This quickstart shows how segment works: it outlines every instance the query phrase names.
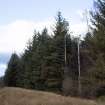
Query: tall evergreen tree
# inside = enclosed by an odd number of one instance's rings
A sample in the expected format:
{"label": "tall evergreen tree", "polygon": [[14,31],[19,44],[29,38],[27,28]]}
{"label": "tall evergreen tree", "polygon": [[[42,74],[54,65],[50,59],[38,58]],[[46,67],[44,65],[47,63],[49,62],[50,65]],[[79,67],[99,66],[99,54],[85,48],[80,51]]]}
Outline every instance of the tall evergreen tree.
{"label": "tall evergreen tree", "polygon": [[[35,59],[36,60],[35,56],[33,59],[33,57],[33,53],[37,54],[36,53],[37,45],[38,44],[37,39],[37,34],[39,34],[35,31],[34,35],[32,40],[30,41],[29,42],[26,49],[25,50],[22,56],[23,69],[24,71],[23,77],[24,79],[23,78],[24,87],[27,88],[34,88],[34,85],[32,81],[33,81],[32,79],[33,77],[32,75],[33,71],[32,73],[33,69],[33,66],[37,64],[32,62],[34,61],[32,60]],[[33,50],[34,48],[34,51]],[[37,55],[36,56],[37,58]]]}
{"label": "tall evergreen tree", "polygon": [[[96,89],[104,85],[105,86],[105,80],[103,75],[105,72],[104,66],[105,62],[105,0],[98,0],[94,2],[95,6],[94,4],[95,8],[94,6],[94,11],[91,12],[92,16],[92,19],[91,20],[94,27],[93,29],[92,27],[92,32],[91,34],[87,34],[86,39],[85,37],[85,42],[86,48],[88,52],[90,57],[91,57],[91,62],[90,66],[87,67],[89,67],[88,74],[88,82],[90,82],[90,87],[92,87],[94,88],[90,91],[93,91],[98,90]],[[94,91],[93,94],[95,94]],[[103,80],[104,82],[102,82]]]}
{"label": "tall evergreen tree", "polygon": [[35,84],[35,88],[40,89],[44,89],[45,85],[45,81],[46,77],[44,77],[44,76],[46,72],[45,68],[46,68],[44,64],[45,64],[47,57],[48,56],[50,52],[49,53],[49,48],[51,39],[49,35],[48,34],[46,27],[45,30],[44,28],[41,34],[38,34],[37,39],[37,47],[38,48],[34,49],[35,45],[34,47],[34,40],[33,43],[32,53],[33,51],[32,57],[33,67],[33,71],[32,69],[33,73],[32,74],[34,75],[32,76]]}
{"label": "tall evergreen tree", "polygon": [[48,34],[46,27],[42,32],[43,33],[39,33],[35,32],[33,38],[31,42],[25,51],[25,54],[24,52],[22,59],[23,57],[24,66],[25,70],[24,79],[24,86],[27,88],[32,88],[39,89],[44,88],[44,79],[46,79],[42,76],[44,75],[43,72],[45,72],[44,67],[45,66],[43,66],[46,59],[46,55],[47,57],[49,53],[49,43],[51,38],[50,37]]}
{"label": "tall evergreen tree", "polygon": [[4,79],[5,85],[10,86],[18,86],[19,82],[19,75],[21,71],[19,70],[21,70],[20,63],[20,59],[17,54],[14,53],[14,55],[13,53],[8,64],[7,70],[6,70]]}
{"label": "tall evergreen tree", "polygon": [[[51,42],[51,53],[49,57],[48,58],[48,62],[47,60],[48,66],[47,65],[48,69],[48,72],[49,70],[47,80],[46,82],[49,88],[61,91],[62,89],[62,84],[64,77],[65,60],[65,42],[67,45],[66,44],[67,53],[66,51],[67,59],[67,65],[69,65],[70,61],[69,57],[70,59],[71,44],[71,38],[70,38],[68,26],[69,26],[68,22],[62,17],[61,12],[58,12],[58,14],[56,20],[55,28],[53,32],[54,32],[54,35]],[[66,38],[66,43],[65,41]]]}

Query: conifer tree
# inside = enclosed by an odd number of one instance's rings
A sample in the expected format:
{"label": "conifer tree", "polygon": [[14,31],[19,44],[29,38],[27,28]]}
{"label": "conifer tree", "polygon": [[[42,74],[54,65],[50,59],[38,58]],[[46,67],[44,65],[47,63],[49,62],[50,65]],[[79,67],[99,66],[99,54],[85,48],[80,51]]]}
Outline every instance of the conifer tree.
{"label": "conifer tree", "polygon": [[17,54],[14,53],[14,55],[13,53],[8,64],[7,70],[6,70],[4,79],[5,85],[10,86],[18,86],[19,81],[18,81],[19,79],[19,75],[21,71],[20,72],[21,68],[19,62],[20,64],[20,59]]}
{"label": "conifer tree", "polygon": [[[91,63],[90,66],[88,65],[89,68],[88,73],[88,77],[87,77],[89,82],[90,82],[91,87],[93,86],[94,89],[90,90],[93,91],[98,89],[96,88],[100,88],[104,85],[105,87],[105,83],[101,81],[105,81],[104,77],[105,77],[103,74],[105,73],[105,67],[104,69],[105,59],[105,0],[98,0],[94,2],[94,11],[91,12],[92,18],[91,20],[94,27],[93,29],[92,27],[92,32],[91,34],[87,34],[86,39],[85,37],[85,42],[86,48],[88,52],[91,59]],[[97,93],[93,92],[94,95]]]}

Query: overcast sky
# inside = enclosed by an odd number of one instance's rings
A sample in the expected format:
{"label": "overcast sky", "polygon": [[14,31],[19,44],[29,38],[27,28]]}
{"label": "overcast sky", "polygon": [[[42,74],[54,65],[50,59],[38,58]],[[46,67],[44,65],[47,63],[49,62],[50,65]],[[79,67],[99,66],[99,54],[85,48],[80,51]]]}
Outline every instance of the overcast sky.
{"label": "overcast sky", "polygon": [[87,10],[92,9],[93,5],[93,0],[0,0],[0,76],[4,75],[4,73],[6,66],[11,54],[15,51],[16,52],[19,54],[24,51],[25,46],[28,41],[33,35],[34,29],[40,31],[45,27],[47,27],[50,31],[55,21],[54,20],[57,13],[57,11],[61,11],[63,16],[64,17],[69,21],[70,27],[70,31],[74,32],[75,35],[83,34],[87,30],[85,21],[83,18],[83,13],[87,8]]}

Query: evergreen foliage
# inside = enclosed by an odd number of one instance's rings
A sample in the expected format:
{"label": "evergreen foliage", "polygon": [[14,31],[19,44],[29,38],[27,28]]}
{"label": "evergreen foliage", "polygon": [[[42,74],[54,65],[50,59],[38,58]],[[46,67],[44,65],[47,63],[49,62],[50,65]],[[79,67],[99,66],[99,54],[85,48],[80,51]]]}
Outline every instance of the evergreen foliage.
{"label": "evergreen foliage", "polygon": [[[69,23],[62,17],[61,12],[58,12],[54,29],[53,30],[53,35],[49,34],[47,28],[44,28],[42,32],[39,32],[41,33],[35,31],[31,41],[30,40],[24,52],[19,58],[17,54],[12,54],[10,61],[9,61],[7,69],[5,73],[4,80],[5,84],[8,86],[15,86],[34,89],[48,91],[58,92],[63,93],[67,95],[69,94],[75,96],[79,95],[78,94],[78,52],[77,39],[75,38],[71,38],[71,36],[69,30]],[[84,40],[81,41],[80,46],[80,52],[81,74],[81,85],[82,91],[81,96],[90,98],[91,97],[96,95],[99,94],[101,88],[105,87],[105,23],[105,1],[99,0],[96,1],[98,2],[95,2],[96,7],[95,7],[97,11],[91,13],[93,18],[92,17],[92,22],[95,27],[96,28],[92,28],[92,32],[88,32],[85,37]],[[65,55],[67,59],[65,64]],[[65,47],[66,49],[66,55],[65,52]]]}
{"label": "evergreen foliage", "polygon": [[18,86],[19,85],[19,81],[20,77],[19,79],[21,71],[20,63],[20,59],[17,54],[14,53],[14,55],[13,53],[8,64],[8,67],[5,73],[4,81],[7,86]]}

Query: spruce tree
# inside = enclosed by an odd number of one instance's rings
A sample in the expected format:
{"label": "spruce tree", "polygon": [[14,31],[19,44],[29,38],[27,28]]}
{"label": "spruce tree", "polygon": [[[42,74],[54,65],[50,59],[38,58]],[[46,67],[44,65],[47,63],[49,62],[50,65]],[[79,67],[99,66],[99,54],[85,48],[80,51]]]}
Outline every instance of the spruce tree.
{"label": "spruce tree", "polygon": [[67,53],[66,51],[67,55],[67,66],[68,66],[70,62],[70,58],[71,44],[71,39],[69,34],[69,30],[68,26],[69,26],[68,22],[62,17],[61,12],[58,12],[56,20],[55,27],[53,31],[53,37],[51,43],[51,48],[50,46],[51,51],[49,52],[51,52],[49,56],[47,58],[47,67],[48,71],[46,83],[49,89],[60,91],[62,91],[62,85],[64,77],[65,59],[65,39],[66,37],[66,42],[67,46],[66,44]]}
{"label": "spruce tree", "polygon": [[14,53],[14,55],[13,53],[8,64],[8,66],[5,73],[4,80],[6,86],[18,86],[19,82],[20,82],[19,79],[19,74],[21,73],[20,69],[21,71],[20,67],[21,69],[19,62],[20,64],[20,59],[17,54]]}
{"label": "spruce tree", "polygon": [[104,76],[105,70],[104,66],[105,62],[105,0],[98,0],[94,2],[95,6],[94,4],[94,11],[91,12],[92,18],[91,20],[94,27],[92,27],[92,32],[91,34],[87,34],[86,38],[85,39],[85,45],[87,46],[85,46],[88,52],[90,57],[91,57],[91,62],[90,66],[88,65],[89,70],[88,71],[88,75],[86,76],[88,79],[89,84],[90,82],[90,87],[94,87],[93,88],[91,91],[92,95],[94,95],[97,93],[93,92],[99,88],[99,89],[104,85],[105,87],[105,81]]}

